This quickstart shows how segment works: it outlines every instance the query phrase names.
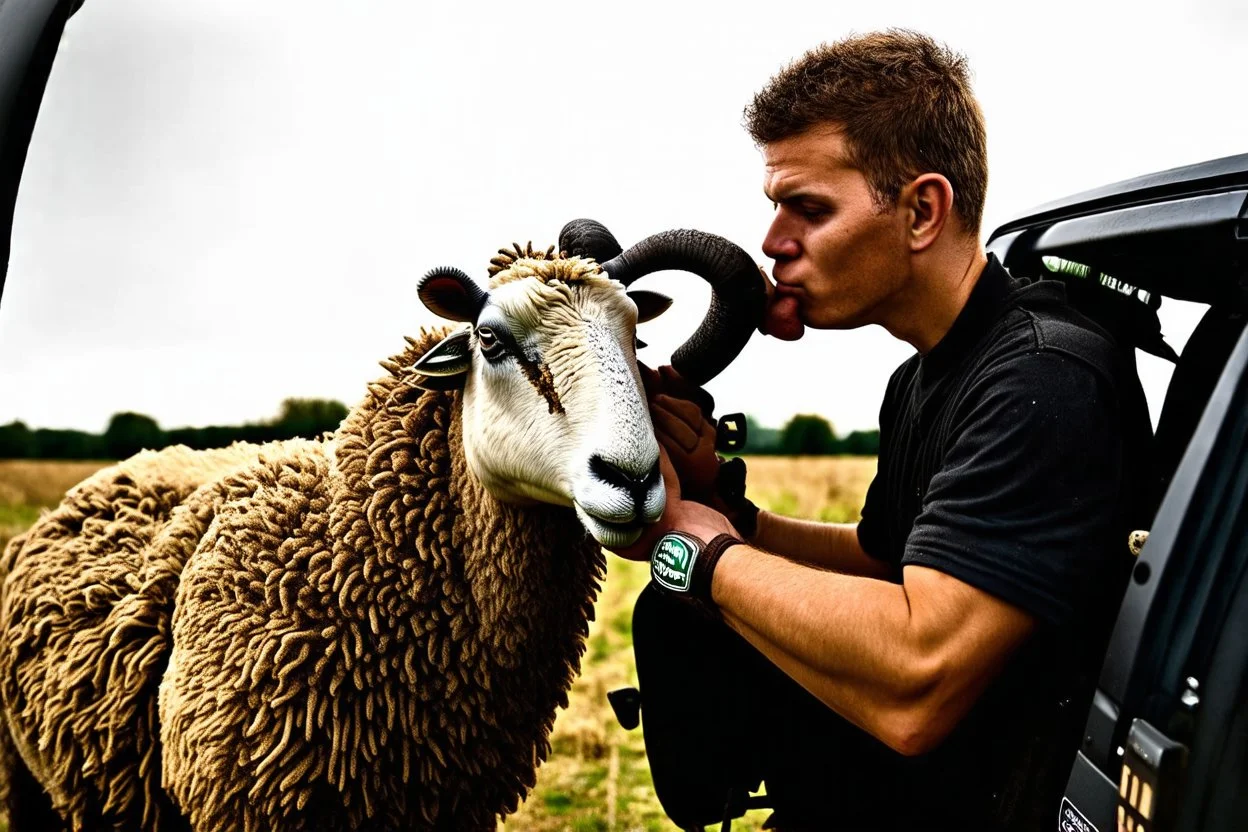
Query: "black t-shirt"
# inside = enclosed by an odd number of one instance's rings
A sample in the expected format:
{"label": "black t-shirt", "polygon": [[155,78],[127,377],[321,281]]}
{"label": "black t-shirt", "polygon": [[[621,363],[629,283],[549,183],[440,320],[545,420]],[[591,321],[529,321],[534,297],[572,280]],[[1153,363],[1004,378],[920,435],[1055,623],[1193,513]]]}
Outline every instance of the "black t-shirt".
{"label": "black t-shirt", "polygon": [[1139,487],[1143,485],[1151,427],[1130,353],[1067,305],[1061,283],[1017,281],[992,257],[949,333],[926,355],[911,357],[891,377],[881,411],[881,446],[878,472],[869,489],[857,535],[866,552],[901,569],[910,564],[937,569],[1024,610],[1035,618],[1039,627],[944,743],[931,754],[898,762],[896,792],[926,804],[920,815],[932,823],[957,817],[974,827],[1051,828],[1129,565],[1126,542]]}

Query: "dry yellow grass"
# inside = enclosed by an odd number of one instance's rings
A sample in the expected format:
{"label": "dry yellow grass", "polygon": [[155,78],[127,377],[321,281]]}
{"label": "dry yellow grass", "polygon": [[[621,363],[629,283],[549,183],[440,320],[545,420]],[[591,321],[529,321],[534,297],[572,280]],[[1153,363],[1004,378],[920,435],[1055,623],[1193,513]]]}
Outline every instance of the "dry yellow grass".
{"label": "dry yellow grass", "polygon": [[0,552],[13,536],[19,534],[32,524],[42,510],[57,505],[68,489],[110,463],[98,461],[56,461],[0,460]]}
{"label": "dry yellow grass", "polygon": [[0,504],[26,504],[43,507],[55,506],[61,500],[68,489],[111,462],[102,461],[0,460]]}
{"label": "dry yellow grass", "polygon": [[759,456],[745,458],[747,466],[747,496],[760,506],[787,516],[834,522],[854,522],[860,519],[860,511],[867,489],[876,471],[876,459],[871,457],[794,457]]}
{"label": "dry yellow grass", "polygon": [[[518,812],[499,827],[507,832],[554,832],[558,830],[618,832],[672,829],[655,797],[644,749],[642,728],[627,733],[618,725],[606,699],[606,691],[636,684],[630,623],[634,601],[648,579],[648,567],[610,556],[607,581],[597,603],[581,673],[570,694],[568,709],[559,714],[552,735],[553,753],[539,771],[537,786]],[[875,459],[844,457],[748,457],[748,495],[761,507],[792,516],[833,521],[855,521],[875,468]],[[41,508],[54,506],[68,489],[108,462],[0,461],[0,545],[33,522]],[[739,832],[758,831],[769,813],[758,809],[732,825]]]}

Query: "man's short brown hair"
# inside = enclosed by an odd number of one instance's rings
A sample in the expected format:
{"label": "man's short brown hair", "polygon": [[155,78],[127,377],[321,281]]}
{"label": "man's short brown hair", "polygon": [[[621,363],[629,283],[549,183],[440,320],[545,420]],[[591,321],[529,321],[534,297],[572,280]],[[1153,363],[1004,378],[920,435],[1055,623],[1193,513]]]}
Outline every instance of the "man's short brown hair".
{"label": "man's short brown hair", "polygon": [[746,128],[759,145],[795,136],[817,126],[832,123],[844,133],[852,157],[848,161],[865,175],[882,207],[894,206],[903,186],[924,172],[942,173],[953,186],[955,210],[969,231],[979,231],[987,184],[986,136],[982,113],[972,93],[966,58],[923,34],[895,29],[846,39],[816,47],[773,77],[745,110]]}

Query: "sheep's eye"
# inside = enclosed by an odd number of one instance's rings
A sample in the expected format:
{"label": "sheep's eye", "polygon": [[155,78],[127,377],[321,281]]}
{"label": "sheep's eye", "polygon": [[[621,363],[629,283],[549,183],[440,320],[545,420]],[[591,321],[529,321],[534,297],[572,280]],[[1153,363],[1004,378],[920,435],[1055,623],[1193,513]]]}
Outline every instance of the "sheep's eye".
{"label": "sheep's eye", "polygon": [[481,326],[476,331],[477,339],[483,355],[488,358],[498,358],[503,352],[503,347],[496,334],[490,327]]}

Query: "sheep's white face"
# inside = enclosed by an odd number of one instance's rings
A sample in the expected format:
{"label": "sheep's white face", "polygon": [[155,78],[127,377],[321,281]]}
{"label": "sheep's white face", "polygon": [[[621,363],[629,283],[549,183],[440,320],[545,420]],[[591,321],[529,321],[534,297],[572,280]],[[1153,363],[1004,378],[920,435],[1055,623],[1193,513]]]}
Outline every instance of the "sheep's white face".
{"label": "sheep's white face", "polygon": [[[496,281],[472,323],[437,347],[460,338],[458,362],[465,374],[462,403],[463,443],[469,468],[497,498],[511,502],[537,501],[573,507],[590,534],[605,547],[621,547],[639,538],[644,524],[656,522],[665,507],[665,492],[658,465],[659,453],[636,363],[637,306],[620,284],[600,274],[583,274],[570,281],[538,275]],[[645,292],[650,317],[666,308],[667,299]]]}

